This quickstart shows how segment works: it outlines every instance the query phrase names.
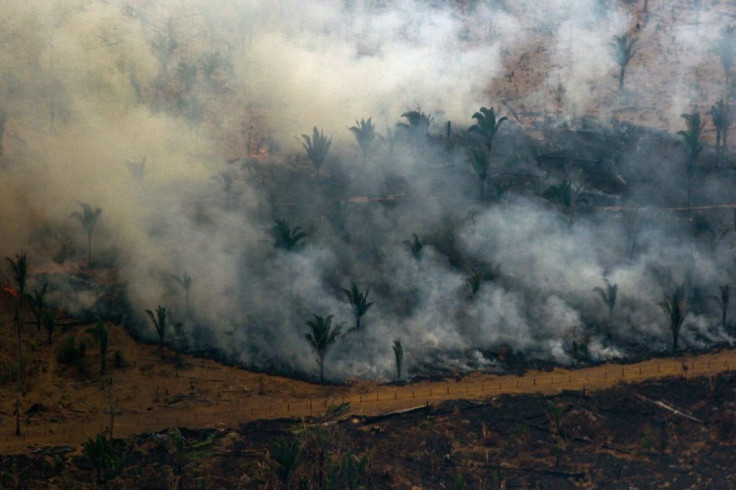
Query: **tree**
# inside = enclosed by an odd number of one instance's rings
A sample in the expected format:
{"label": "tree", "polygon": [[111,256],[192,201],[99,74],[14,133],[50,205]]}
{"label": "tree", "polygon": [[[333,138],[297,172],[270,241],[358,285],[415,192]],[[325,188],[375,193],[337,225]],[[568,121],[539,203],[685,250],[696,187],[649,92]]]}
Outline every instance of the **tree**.
{"label": "tree", "polygon": [[346,296],[347,300],[350,305],[356,321],[355,328],[356,332],[360,330],[360,320],[374,303],[372,302],[367,302],[369,291],[368,287],[364,293],[360,291],[355,283],[352,283],[350,289],[342,289]]}
{"label": "tree", "polygon": [[719,286],[720,296],[711,296],[718,304],[721,310],[722,316],[722,328],[726,329],[727,321],[727,312],[730,300],[730,286],[727,284]]}
{"label": "tree", "polygon": [[274,247],[283,249],[287,251],[297,250],[303,245],[302,241],[306,236],[305,232],[301,231],[301,227],[297,226],[292,229],[288,220],[283,219],[281,220],[276,220],[276,224],[272,227],[271,232],[274,239]]}
{"label": "tree", "polygon": [[692,191],[696,161],[698,156],[703,149],[703,145],[701,141],[701,136],[704,124],[701,120],[700,113],[696,112],[691,114],[684,113],[680,116],[686,121],[687,130],[681,130],[677,132],[682,138],[681,143],[685,149],[686,153],[687,195],[687,207],[690,208],[692,204]]}
{"label": "tree", "polygon": [[319,316],[315,314],[312,319],[305,322],[310,328],[311,332],[305,335],[306,339],[318,355],[318,364],[320,372],[320,382],[324,384],[324,359],[328,349],[338,340],[341,334],[341,325],[336,325],[333,329],[332,324],[333,314],[326,317]]}
{"label": "tree", "polygon": [[82,213],[76,211],[71,213],[70,217],[77,219],[80,223],[87,236],[88,252],[88,267],[92,268],[92,235],[99,217],[102,211],[99,207],[93,211],[90,205],[86,203],[79,203],[82,207]]}
{"label": "tree", "polygon": [[669,326],[673,341],[673,354],[677,351],[679,335],[686,314],[685,307],[684,290],[685,286],[683,284],[675,287],[674,291],[669,296],[665,295],[662,302],[657,303],[666,315],[669,323]]}
{"label": "tree", "polygon": [[24,305],[25,293],[25,289],[28,271],[28,263],[27,252],[22,252],[15,255],[15,259],[6,256],[6,261],[10,264],[13,278],[18,288],[17,295],[18,302],[15,310],[14,319],[16,324],[17,338],[18,343],[17,348],[17,356],[18,360],[17,367],[17,386],[15,406],[16,423],[15,436],[21,436],[20,423],[20,394],[22,390],[22,375],[23,367],[22,344],[22,323],[20,315]]}
{"label": "tree", "polygon": [[424,245],[416,234],[412,233],[412,240],[407,240],[403,242],[409,249],[413,257],[417,260],[421,260],[422,256],[422,252]]}
{"label": "tree", "polygon": [[84,442],[82,454],[90,463],[93,467],[95,471],[96,484],[99,486],[104,482],[103,477],[103,471],[116,470],[119,463],[113,451],[112,444],[106,439],[102,433],[98,433],[94,439],[91,438]]}
{"label": "tree", "polygon": [[48,338],[48,345],[51,345],[53,332],[55,328],[56,315],[56,311],[50,308],[44,308],[40,313],[40,317],[44,327],[47,332]]}
{"label": "tree", "polygon": [[601,299],[608,309],[607,330],[608,337],[611,338],[611,326],[613,314],[617,299],[618,285],[616,284],[611,284],[608,279],[604,278],[603,280],[605,284],[605,289],[600,287],[595,287],[593,290]]}
{"label": "tree", "polygon": [[167,317],[166,308],[158,305],[154,316],[154,312],[150,310],[146,310],[147,315],[153,324],[158,335],[159,339],[158,349],[159,351],[163,349],[167,330]]}
{"label": "tree", "polygon": [[484,200],[484,185],[487,179],[490,165],[490,161],[487,153],[479,148],[471,148],[468,152],[473,169],[478,177],[480,192],[480,200]]}
{"label": "tree", "polygon": [[638,50],[635,46],[637,42],[637,39],[632,37],[627,33],[619,36],[614,36],[614,40],[610,44],[614,59],[620,67],[619,80],[619,90],[622,90],[624,86],[624,79],[627,66]]}
{"label": "tree", "polygon": [[495,137],[501,124],[508,119],[505,116],[497,119],[493,107],[489,109],[485,107],[481,107],[478,112],[473,114],[472,118],[476,120],[476,124],[472,125],[468,130],[470,132],[474,132],[480,135],[484,140],[489,158],[491,153],[493,140]]}
{"label": "tree", "polygon": [[725,85],[728,87],[734,62],[736,59],[736,25],[731,25],[725,27],[720,30],[719,37],[713,41],[710,51],[718,57],[722,65],[724,72]]}
{"label": "tree", "polygon": [[188,315],[190,311],[189,303],[190,303],[191,277],[187,272],[183,272],[182,276],[172,276],[175,281],[183,290],[185,294],[185,313]]}
{"label": "tree", "polygon": [[468,276],[466,280],[470,289],[471,295],[474,296],[476,295],[482,283],[482,278],[479,272],[472,267],[468,267]]}
{"label": "tree", "polygon": [[732,117],[731,108],[720,99],[716,104],[712,106],[710,112],[714,126],[716,127],[716,140],[717,168],[722,162],[727,145],[727,138],[729,129],[732,122]]}
{"label": "tree", "polygon": [[372,122],[372,118],[369,117],[367,121],[362,118],[359,122],[356,118],[356,126],[348,128],[354,135],[361,149],[363,157],[363,164],[365,164],[376,136],[375,127]]}
{"label": "tree", "polygon": [[94,339],[98,346],[100,351],[100,374],[106,374],[106,357],[109,345],[109,335],[103,321],[99,320],[94,327],[91,327],[86,330]]}
{"label": "tree", "polygon": [[307,134],[302,134],[301,137],[303,141],[301,145],[305,148],[308,157],[312,163],[316,171],[316,175],[318,182],[320,177],[320,170],[325,160],[331,145],[331,136],[329,139],[325,137],[323,133],[315,126],[313,129],[313,133],[311,139]]}
{"label": "tree", "polygon": [[34,290],[32,294],[26,295],[26,298],[31,309],[36,319],[37,331],[41,332],[40,331],[41,327],[41,313],[45,307],[45,298],[47,291],[48,287],[48,283],[45,283],[39,291],[38,289]]}
{"label": "tree", "polygon": [[576,210],[577,203],[585,203],[585,198],[582,196],[583,188],[582,184],[575,185],[569,180],[565,180],[559,184],[550,186],[542,193],[542,197],[559,208],[562,212],[568,216],[568,223],[572,225],[574,221],[574,217]]}
{"label": "tree", "polygon": [[281,435],[276,441],[275,445],[271,449],[270,453],[271,457],[277,465],[276,472],[284,487],[288,488],[292,476],[299,466],[302,450],[301,442],[295,438],[288,440]]}
{"label": "tree", "polygon": [[408,123],[397,123],[397,127],[408,131],[410,135],[414,137],[419,136],[428,136],[429,128],[433,119],[431,115],[423,112],[419,109],[416,110],[408,111],[401,114],[401,117],[406,119]]}
{"label": "tree", "polygon": [[396,383],[400,382],[403,363],[403,346],[399,340],[394,340],[392,348],[393,348],[396,370]]}

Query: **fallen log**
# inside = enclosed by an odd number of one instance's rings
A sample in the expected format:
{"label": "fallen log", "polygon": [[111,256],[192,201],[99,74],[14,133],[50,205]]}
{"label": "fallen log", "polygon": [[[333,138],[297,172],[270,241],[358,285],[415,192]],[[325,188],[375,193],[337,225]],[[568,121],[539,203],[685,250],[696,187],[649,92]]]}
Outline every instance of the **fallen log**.
{"label": "fallen log", "polygon": [[644,401],[651,403],[671,412],[675,414],[683,417],[695,422],[700,423],[704,423],[704,421],[694,417],[663,402],[658,400],[653,400],[646,397],[642,395],[636,394],[635,395]]}

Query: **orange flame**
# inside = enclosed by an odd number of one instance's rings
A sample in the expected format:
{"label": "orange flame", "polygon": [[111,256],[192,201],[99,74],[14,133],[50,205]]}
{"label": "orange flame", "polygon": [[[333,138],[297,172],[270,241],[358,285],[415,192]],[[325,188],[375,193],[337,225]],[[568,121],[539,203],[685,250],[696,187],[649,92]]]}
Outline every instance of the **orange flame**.
{"label": "orange flame", "polygon": [[12,288],[8,286],[3,286],[2,289],[4,291],[8,294],[13,297],[18,298],[20,297],[19,292]]}

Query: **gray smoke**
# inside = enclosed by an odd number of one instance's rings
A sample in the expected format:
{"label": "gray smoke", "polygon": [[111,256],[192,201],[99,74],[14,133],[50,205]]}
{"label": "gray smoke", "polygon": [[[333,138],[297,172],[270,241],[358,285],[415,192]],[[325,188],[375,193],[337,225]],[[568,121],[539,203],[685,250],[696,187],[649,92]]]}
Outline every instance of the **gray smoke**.
{"label": "gray smoke", "polygon": [[[2,226],[5,256],[28,248],[37,282],[52,280],[52,300],[74,314],[97,314],[103,289],[84,276],[85,236],[69,215],[82,201],[104,209],[93,240],[96,281],[124,285],[119,296],[131,304],[120,319],[145,338],[155,335],[142,312],[162,304],[185,327],[192,350],[211,350],[244,365],[312,376],[315,357],[304,338],[311,315],[332,315],[345,332],[354,322],[342,290],[354,282],[374,301],[359,332],[348,333],[329,353],[325,373],[334,381],[354,377],[391,379],[394,367],[391,341],[401,339],[410,371],[505,369],[511,357],[564,364],[615,359],[669,350],[672,341],[659,303],[678,283],[686,283],[690,308],[680,337],[683,347],[702,348],[734,340],[720,324],[718,286],[732,282],[733,215],[724,207],[688,214],[670,209],[684,204],[687,178],[677,130],[684,129],[683,112],[700,111],[703,118],[722,93],[722,69],[709,48],[725,21],[716,8],[703,8],[698,19],[685,1],[652,6],[647,18],[634,1],[558,0],[553,2],[347,1],[39,1],[7,4],[1,23],[5,48],[0,56],[0,104],[7,114],[2,161]],[[508,117],[494,142],[488,200],[482,203],[465,149],[479,142],[466,132],[481,105]],[[729,204],[735,187],[731,168],[715,171],[712,147],[707,147],[700,159],[694,203]],[[611,39],[626,31],[639,37],[639,52],[628,70],[625,91],[617,92],[617,66],[610,54]],[[584,198],[572,219],[539,195],[567,178],[584,186]],[[334,140],[319,183],[299,141],[316,125]],[[348,127],[370,116],[381,134],[365,163]],[[271,229],[279,218],[307,233],[302,249],[276,249]],[[609,330],[606,307],[592,289],[604,286],[604,278],[618,286],[618,300]],[[431,115],[427,133],[399,128],[409,110]],[[536,157],[564,151],[576,161],[560,166]],[[178,277],[192,277],[189,310]],[[407,246],[414,233],[424,245],[418,257]],[[468,284],[473,270],[481,280],[475,295]],[[710,144],[714,140],[710,124],[704,134]]]}

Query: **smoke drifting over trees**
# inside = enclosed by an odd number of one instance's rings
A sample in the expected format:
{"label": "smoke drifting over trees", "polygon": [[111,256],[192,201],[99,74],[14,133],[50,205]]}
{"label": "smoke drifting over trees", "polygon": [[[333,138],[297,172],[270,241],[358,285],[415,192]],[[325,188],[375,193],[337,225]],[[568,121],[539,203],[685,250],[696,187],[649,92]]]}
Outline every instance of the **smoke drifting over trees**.
{"label": "smoke drifting over trees", "polygon": [[[397,378],[392,339],[401,339],[403,372],[411,376],[427,364],[452,369],[503,369],[511,356],[563,363],[604,360],[673,349],[672,331],[659,303],[681,284],[685,315],[676,340],[681,350],[732,341],[726,313],[710,299],[733,280],[734,214],[724,205],[734,203],[734,157],[705,116],[721,100],[726,111],[733,100],[728,49],[715,49],[730,30],[722,10],[734,7],[733,1],[694,10],[688,2],[651,2],[645,13],[637,2],[607,0],[503,1],[172,1],[11,1],[3,15],[0,84],[3,248],[7,256],[22,248],[32,257],[30,290],[49,280],[48,302],[76,313],[111,315],[151,340],[157,337],[143,313],[157,305],[167,309],[171,325],[181,323],[191,349],[213,351],[245,365],[313,376],[315,367],[304,321],[329,314],[345,334],[325,353],[324,378]],[[70,216],[83,201],[105,210],[94,231],[94,256],[87,281],[113,278],[122,285],[115,298],[126,307],[111,313],[98,288],[80,285],[74,266],[85,267],[88,245]],[[680,115],[703,113],[702,149],[691,162],[676,132],[688,129]],[[637,53],[626,66],[625,90],[619,90],[620,67],[610,48],[616,36],[635,36]],[[355,315],[343,292],[358,283],[374,304],[354,331]],[[471,128],[481,108],[494,108],[497,122],[492,145]],[[301,135],[330,141],[322,162],[313,166]],[[593,290],[603,284],[617,284],[615,313]],[[473,149],[489,160],[486,175],[475,172],[467,154]],[[576,191],[570,205],[551,199],[552,189]],[[279,227],[298,243],[279,247]],[[184,270],[188,276],[186,295],[175,279]]]}

